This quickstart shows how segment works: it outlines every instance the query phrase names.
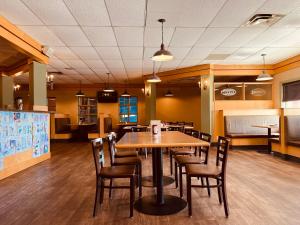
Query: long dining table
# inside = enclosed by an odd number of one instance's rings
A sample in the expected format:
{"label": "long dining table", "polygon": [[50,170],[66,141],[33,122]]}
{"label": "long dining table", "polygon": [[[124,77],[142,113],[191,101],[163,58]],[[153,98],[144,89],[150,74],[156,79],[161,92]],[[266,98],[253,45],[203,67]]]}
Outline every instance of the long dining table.
{"label": "long dining table", "polygon": [[146,214],[155,215],[167,215],[176,213],[180,211],[186,207],[187,202],[179,197],[172,195],[168,195],[164,194],[163,163],[163,154],[162,148],[181,147],[192,147],[209,146],[209,143],[177,131],[167,131],[163,132],[162,131],[160,136],[156,136],[149,132],[129,132],[124,135],[116,144],[116,149],[141,148],[152,148],[152,163],[153,183],[153,187],[156,187],[156,195],[145,196],[141,198],[135,202],[135,207],[138,211]]}

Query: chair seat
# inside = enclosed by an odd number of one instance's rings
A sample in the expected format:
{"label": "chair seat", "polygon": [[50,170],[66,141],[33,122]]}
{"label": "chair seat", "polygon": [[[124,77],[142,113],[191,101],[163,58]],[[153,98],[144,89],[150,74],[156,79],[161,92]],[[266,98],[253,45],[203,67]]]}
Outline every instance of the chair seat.
{"label": "chair seat", "polygon": [[131,166],[132,165],[128,166],[119,166],[105,167],[101,168],[101,170],[99,176],[106,178],[126,178],[131,177],[135,175],[135,166]]}
{"label": "chair seat", "polygon": [[202,177],[200,176],[207,177],[218,177],[221,173],[222,172],[220,167],[215,166],[217,165],[212,165],[194,164],[187,164],[186,167],[186,173],[189,175],[193,176],[197,176]]}
{"label": "chair seat", "polygon": [[115,158],[114,163],[112,164],[117,165],[134,165],[139,164],[141,163],[141,159],[138,157],[126,157],[122,158]]}
{"label": "chair seat", "polygon": [[191,148],[186,148],[186,147],[184,148],[174,148],[170,150],[171,154],[176,155],[192,154],[193,154],[195,153],[195,149]]}
{"label": "chair seat", "polygon": [[203,161],[200,157],[188,156],[187,156],[178,155],[174,157],[176,162],[181,165],[192,164],[200,164],[204,163],[204,159]]}
{"label": "chair seat", "polygon": [[115,158],[131,157],[133,157],[137,156],[137,152],[134,150],[130,150],[124,151],[122,150],[115,153]]}

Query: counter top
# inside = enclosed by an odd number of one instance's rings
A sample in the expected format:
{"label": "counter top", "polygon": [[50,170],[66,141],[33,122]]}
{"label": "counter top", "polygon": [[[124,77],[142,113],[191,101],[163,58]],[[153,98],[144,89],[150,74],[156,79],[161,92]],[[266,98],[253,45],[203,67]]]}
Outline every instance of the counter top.
{"label": "counter top", "polygon": [[0,109],[0,111],[9,112],[23,112],[38,113],[52,113],[52,111],[38,111],[34,110],[36,111],[32,110],[24,110],[10,109]]}

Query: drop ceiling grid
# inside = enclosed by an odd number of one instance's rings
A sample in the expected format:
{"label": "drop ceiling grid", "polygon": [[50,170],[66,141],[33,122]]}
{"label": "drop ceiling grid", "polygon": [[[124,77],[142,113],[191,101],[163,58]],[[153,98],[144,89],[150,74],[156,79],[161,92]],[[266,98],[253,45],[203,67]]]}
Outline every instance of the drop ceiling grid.
{"label": "drop ceiling grid", "polygon": [[[37,30],[39,26],[50,34],[48,39],[51,47],[57,50],[55,58],[49,62],[53,66],[52,70],[65,71],[64,65],[71,66],[80,74],[93,72],[95,76],[99,77],[99,82],[106,81],[105,71],[111,71],[116,82],[126,79],[136,78],[136,73],[140,71],[144,74],[152,70],[150,56],[159,49],[161,36],[160,25],[156,20],[163,15],[167,19],[165,33],[165,43],[174,55],[177,63],[161,63],[157,64],[156,70],[174,69],[184,66],[198,64],[204,61],[208,54],[225,54],[230,51],[231,56],[218,63],[243,63],[261,60],[260,54],[263,50],[279,55],[269,57],[270,63],[288,55],[289,49],[291,54],[297,54],[298,48],[292,49],[293,46],[300,46],[300,42],[296,40],[299,24],[291,24],[293,28],[289,28],[290,18],[297,18],[300,5],[299,0],[291,0],[287,3],[282,4],[282,0],[232,0],[187,0],[183,2],[179,0],[167,0],[163,2],[159,0],[133,0],[129,3],[125,0],[54,0],[50,2],[46,0],[35,1],[31,0],[12,1],[2,0],[1,4],[7,9],[8,19],[12,19],[14,23],[30,31],[36,29],[35,37],[46,44],[47,35]],[[247,29],[241,26],[253,13],[267,13],[270,8],[276,13],[282,13],[287,15],[283,19],[269,28],[265,27],[251,28],[246,33]],[[102,54],[113,51],[117,49],[119,61],[113,61]],[[70,35],[63,35],[69,29],[83,38],[74,38]],[[127,64],[126,60],[136,60],[142,62],[141,69],[139,64],[134,69],[134,63]],[[129,30],[139,30],[140,38],[130,38],[134,34]],[[22,16],[10,16],[16,12],[24,13],[24,24],[22,24]],[[202,15],[209,14],[205,19],[194,17],[198,14]],[[57,7],[61,15],[59,19],[54,15]],[[104,45],[97,41],[100,33],[103,38]],[[100,66],[95,66],[96,61],[92,62],[87,60],[99,60]],[[100,48],[107,49],[101,54]],[[237,56],[240,54],[244,54],[242,59]],[[249,55],[245,56],[248,49]],[[102,14],[97,13],[101,9]],[[235,16],[234,21],[231,15]],[[245,31],[243,40],[243,30]]]}

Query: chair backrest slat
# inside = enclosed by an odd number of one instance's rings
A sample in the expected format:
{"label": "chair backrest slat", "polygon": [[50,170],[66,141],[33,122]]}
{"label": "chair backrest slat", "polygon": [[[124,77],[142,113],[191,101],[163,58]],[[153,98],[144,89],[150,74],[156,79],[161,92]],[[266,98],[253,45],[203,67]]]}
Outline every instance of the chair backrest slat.
{"label": "chair backrest slat", "polygon": [[225,173],[227,164],[228,152],[229,144],[229,140],[227,138],[220,136],[218,138],[217,150],[216,163],[217,166],[220,166],[221,163],[222,170],[223,176]]}
{"label": "chair backrest slat", "polygon": [[[209,152],[210,146],[203,146],[199,148],[199,156],[202,157],[202,153],[206,154],[205,155],[204,158],[204,163],[207,164],[208,162]],[[211,141],[211,135],[207,133],[201,132],[199,134],[199,139],[210,143]]]}
{"label": "chair backrest slat", "polygon": [[91,141],[92,145],[92,149],[94,162],[96,171],[96,176],[97,178],[99,174],[101,169],[104,165],[104,155],[103,140],[102,138],[98,138]]}
{"label": "chair backrest slat", "polygon": [[111,167],[114,164],[115,154],[117,151],[116,147],[115,149],[116,139],[116,133],[112,132],[110,133],[109,133],[107,137],[108,143],[108,147],[110,158]]}

